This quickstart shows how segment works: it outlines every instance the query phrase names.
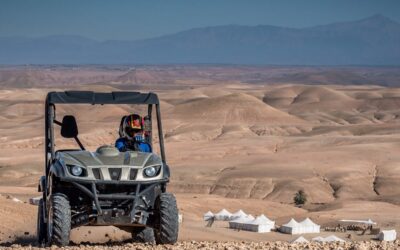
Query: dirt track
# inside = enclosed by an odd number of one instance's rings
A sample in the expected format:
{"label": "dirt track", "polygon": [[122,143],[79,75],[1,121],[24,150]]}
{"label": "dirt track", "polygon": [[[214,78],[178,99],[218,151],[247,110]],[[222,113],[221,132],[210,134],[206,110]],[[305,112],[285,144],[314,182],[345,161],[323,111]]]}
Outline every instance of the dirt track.
{"label": "dirt track", "polygon": [[[220,242],[190,241],[180,242],[174,245],[155,246],[146,244],[134,244],[130,243],[124,244],[96,245],[79,245],[62,248],[65,249],[77,249],[81,250],[86,249],[94,249],[98,250],[103,249],[111,249],[115,250],[134,249],[142,250],[151,249],[217,249],[235,250],[256,249],[278,249],[282,250],[286,249],[290,249],[294,250],[299,249],[357,249],[361,250],[364,249],[400,249],[400,241],[398,240],[395,242],[388,243],[372,242],[355,242],[333,243],[304,243],[292,244],[284,242]],[[10,246],[0,246],[0,249],[6,249],[10,248],[17,249],[40,249],[36,247],[16,245],[12,245]],[[54,247],[47,249],[55,249]]]}

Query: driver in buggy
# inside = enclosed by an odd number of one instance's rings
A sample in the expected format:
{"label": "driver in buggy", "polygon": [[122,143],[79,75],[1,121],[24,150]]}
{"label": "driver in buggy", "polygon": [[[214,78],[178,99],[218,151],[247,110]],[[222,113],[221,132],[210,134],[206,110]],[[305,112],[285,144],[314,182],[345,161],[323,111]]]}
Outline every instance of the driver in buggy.
{"label": "driver in buggy", "polygon": [[122,118],[120,126],[119,131],[120,138],[115,141],[115,147],[121,152],[129,151],[152,152],[151,145],[146,142],[146,135],[144,131],[144,119],[140,115],[136,114],[132,114]]}

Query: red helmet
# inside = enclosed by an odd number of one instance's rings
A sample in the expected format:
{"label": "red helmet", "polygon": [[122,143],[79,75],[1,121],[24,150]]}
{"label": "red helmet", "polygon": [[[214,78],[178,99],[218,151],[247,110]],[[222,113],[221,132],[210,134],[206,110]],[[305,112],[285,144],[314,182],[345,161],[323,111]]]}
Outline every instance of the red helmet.
{"label": "red helmet", "polygon": [[121,131],[123,136],[129,139],[132,139],[135,135],[137,133],[143,131],[143,127],[144,123],[143,119],[140,115],[136,114],[132,114],[125,117],[122,126],[122,131]]}

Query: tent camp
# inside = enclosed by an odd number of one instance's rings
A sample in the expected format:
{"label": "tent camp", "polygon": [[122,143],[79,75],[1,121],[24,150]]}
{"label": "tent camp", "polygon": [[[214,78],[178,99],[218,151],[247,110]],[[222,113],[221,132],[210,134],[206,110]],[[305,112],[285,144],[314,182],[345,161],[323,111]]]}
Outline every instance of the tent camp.
{"label": "tent camp", "polygon": [[312,241],[321,242],[344,242],[344,240],[334,235],[330,235],[330,236],[324,238],[319,236],[312,239]]}
{"label": "tent camp", "polygon": [[230,219],[232,215],[230,212],[225,209],[222,209],[222,210],[214,215],[215,219],[215,220],[226,221],[230,220]]}
{"label": "tent camp", "polygon": [[381,241],[392,241],[396,240],[397,236],[397,234],[395,230],[382,230],[378,235],[378,239]]}
{"label": "tent camp", "polygon": [[295,220],[293,218],[287,223],[282,225],[279,230],[283,233],[292,234],[300,234],[302,233],[302,229],[300,223],[299,223]]}
{"label": "tent camp", "polygon": [[209,211],[203,215],[204,222],[205,221],[207,221],[214,217],[214,214],[210,211]]}
{"label": "tent camp", "polygon": [[230,220],[234,220],[239,218],[242,217],[246,217],[247,215],[244,211],[240,210],[238,210],[238,211],[232,214]]}
{"label": "tent camp", "polygon": [[275,222],[269,219],[264,215],[262,214],[254,219],[254,220],[244,223],[242,228],[243,230],[257,232],[261,233],[270,232],[275,226]]}
{"label": "tent camp", "polygon": [[299,237],[291,241],[290,243],[309,243],[309,241],[302,236]]}
{"label": "tent camp", "polygon": [[311,219],[307,218],[306,219],[302,221],[299,223],[301,227],[302,233],[320,233],[320,225],[315,224]]}

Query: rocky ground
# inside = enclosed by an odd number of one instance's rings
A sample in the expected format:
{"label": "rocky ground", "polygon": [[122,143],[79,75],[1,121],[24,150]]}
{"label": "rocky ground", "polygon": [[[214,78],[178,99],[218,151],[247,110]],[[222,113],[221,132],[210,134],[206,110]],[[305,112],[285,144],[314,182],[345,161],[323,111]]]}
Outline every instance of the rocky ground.
{"label": "rocky ground", "polygon": [[[83,245],[79,245],[64,247],[63,249],[95,250],[106,249],[120,250],[131,249],[143,250],[152,249],[180,249],[204,249],[202,250],[211,249],[238,250],[257,249],[275,249],[280,250],[289,249],[293,250],[302,249],[352,249],[356,250],[379,249],[400,249],[400,241],[398,240],[394,242],[376,242],[372,241],[356,242],[330,243],[302,243],[292,244],[285,242],[219,242],[215,241],[211,242],[201,241],[183,241],[173,245],[154,245],[130,243],[125,244]],[[14,245],[0,246],[0,249],[43,249],[30,245],[22,246],[24,245],[12,244]],[[46,248],[49,249],[57,249],[57,247]]]}

